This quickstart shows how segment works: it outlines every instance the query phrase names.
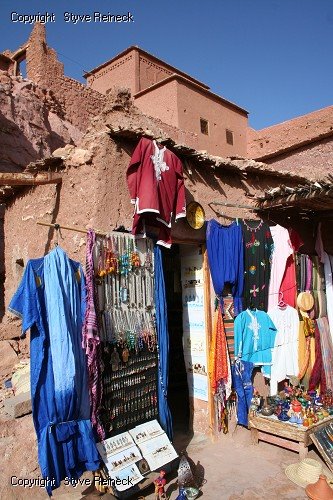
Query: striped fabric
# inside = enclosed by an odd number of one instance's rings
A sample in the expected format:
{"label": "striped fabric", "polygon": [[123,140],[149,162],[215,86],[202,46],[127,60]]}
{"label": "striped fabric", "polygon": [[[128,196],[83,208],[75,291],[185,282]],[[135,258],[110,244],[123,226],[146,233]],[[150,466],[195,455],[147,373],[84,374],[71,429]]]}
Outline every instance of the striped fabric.
{"label": "striped fabric", "polygon": [[333,367],[332,363],[333,355],[333,347],[332,342],[329,325],[327,317],[317,318],[317,324],[319,329],[320,335],[320,342],[321,346],[322,358],[325,373],[326,383],[327,389],[333,390]]}
{"label": "striped fabric", "polygon": [[93,258],[93,250],[96,238],[94,231],[89,230],[87,235],[86,258],[86,308],[85,317],[82,334],[82,346],[86,353],[88,369],[88,381],[91,411],[91,419],[92,425],[101,440],[106,436],[98,417],[98,410],[100,406],[102,397],[101,362],[100,347],[101,349],[95,305],[94,271]]}
{"label": "striped fabric", "polygon": [[232,320],[225,320],[224,322],[227,344],[230,357],[231,360],[234,360],[234,321]]}

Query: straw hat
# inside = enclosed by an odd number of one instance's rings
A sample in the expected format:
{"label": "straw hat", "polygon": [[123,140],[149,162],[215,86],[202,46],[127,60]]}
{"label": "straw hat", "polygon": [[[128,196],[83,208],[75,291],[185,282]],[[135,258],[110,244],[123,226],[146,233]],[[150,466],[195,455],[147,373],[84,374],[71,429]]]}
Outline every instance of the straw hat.
{"label": "straw hat", "polygon": [[300,292],[297,298],[297,305],[302,315],[308,317],[308,311],[310,311],[314,306],[314,299],[312,294],[308,292]]}
{"label": "straw hat", "polygon": [[307,311],[311,310],[313,308],[314,304],[314,300],[313,295],[309,292],[300,292],[297,298],[297,304],[300,310]]}
{"label": "straw hat", "polygon": [[303,488],[310,484],[316,483],[319,478],[320,474],[325,473],[328,481],[333,481],[333,476],[329,473],[323,470],[322,464],[316,460],[309,458],[305,458],[300,462],[293,464],[289,465],[285,470],[285,474],[290,480],[298,485]]}

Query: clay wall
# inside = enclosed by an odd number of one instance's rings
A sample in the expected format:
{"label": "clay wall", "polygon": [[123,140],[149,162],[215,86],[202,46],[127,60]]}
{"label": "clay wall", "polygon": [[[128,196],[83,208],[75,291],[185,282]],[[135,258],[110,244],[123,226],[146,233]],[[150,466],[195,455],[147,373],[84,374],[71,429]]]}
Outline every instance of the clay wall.
{"label": "clay wall", "polygon": [[328,173],[333,173],[333,137],[329,137],[316,142],[293,150],[288,153],[285,153],[266,160],[266,163],[276,166],[279,169],[285,169],[313,179],[318,179],[325,178]]}
{"label": "clay wall", "polygon": [[305,115],[257,131],[253,129],[249,128],[248,133],[248,157],[263,160],[298,148],[332,135],[333,131],[332,117],[333,105]]}
{"label": "clay wall", "polygon": [[175,74],[181,75],[206,88],[208,87],[190,76],[158,59],[137,47],[131,47],[122,53],[93,71],[91,74],[86,72],[87,86],[104,94],[113,86],[129,88],[132,94],[139,92]]}
{"label": "clay wall", "polygon": [[[207,94],[194,87],[182,80],[178,85],[178,101],[179,127],[186,130],[191,130],[199,135],[199,150],[207,150],[209,153],[223,157],[233,156],[237,155],[242,156],[246,156],[247,140],[247,115],[230,106],[226,103],[220,101],[212,95]],[[200,129],[200,117],[208,121],[208,135],[204,135]],[[226,143],[226,129],[233,131],[233,146]]]}
{"label": "clay wall", "polygon": [[87,83],[88,87],[105,95],[109,89],[114,86],[122,87],[130,89],[131,93],[135,93],[138,89],[136,70],[136,51],[134,50],[129,52],[106,65],[99,70],[87,77]]}
{"label": "clay wall", "polygon": [[[125,173],[129,160],[129,155],[123,152],[119,154],[113,142],[106,134],[92,164],[84,164],[78,167],[69,166],[63,174],[63,181],[61,185],[50,185],[40,186],[22,191],[6,209],[5,222],[5,259],[6,265],[5,302],[7,306],[11,297],[16,289],[22,274],[22,267],[15,262],[22,258],[25,264],[28,259],[40,257],[54,247],[54,229],[36,225],[37,220],[41,220],[51,223],[56,222],[65,225],[86,229],[91,227],[105,231],[109,231],[122,224],[127,227],[131,226],[132,207],[128,195],[125,177]],[[58,244],[74,259],[84,264],[85,260],[85,243],[86,239],[83,233],[63,230]]]}
{"label": "clay wall", "polygon": [[59,104],[52,93],[30,81],[25,80],[19,76],[9,76],[7,72],[0,71],[0,171],[5,172],[21,171],[31,162],[47,157],[56,149],[69,143],[76,144],[82,136],[82,132],[62,118],[63,113]]}
{"label": "clay wall", "polygon": [[99,93],[86,87],[73,79],[64,76],[64,71],[63,64],[58,60],[56,52],[46,45],[45,25],[35,24],[27,45],[26,54],[27,78],[42,87],[51,90],[55,98],[58,102],[62,110],[64,118],[84,132],[89,124],[92,117],[102,110],[104,103],[104,97]]}
{"label": "clay wall", "polygon": [[159,63],[152,58],[150,58],[148,54],[144,55],[140,54],[139,59],[139,87],[137,91],[143,90],[160,81],[172,75],[173,71],[167,68],[162,64]]}
{"label": "clay wall", "polygon": [[4,255],[5,245],[4,228],[4,224],[5,206],[0,204],[0,320],[2,319],[4,311],[4,293],[5,271],[5,264]]}
{"label": "clay wall", "polygon": [[0,53],[0,70],[4,71],[8,71],[9,73],[13,73],[14,67],[14,61],[12,61],[9,59],[5,57],[2,57]]}
{"label": "clay wall", "polygon": [[[178,84],[174,79],[166,83],[162,86],[157,87],[151,91],[135,97],[135,105],[145,114],[156,117],[168,124],[179,128],[178,92]],[[187,129],[194,133],[193,128]]]}
{"label": "clay wall", "polygon": [[[213,94],[208,94],[198,86],[194,86],[183,79],[171,78],[160,85],[134,96],[136,105],[142,112],[151,116],[157,117],[166,123],[178,127],[183,130],[193,132],[197,137],[197,150],[206,150],[210,154],[224,157],[233,156],[245,156],[247,144],[247,114],[238,110],[214,97]],[[208,121],[208,135],[201,133],[200,121],[201,117]],[[226,129],[233,132],[233,145],[228,144],[226,140]]]}

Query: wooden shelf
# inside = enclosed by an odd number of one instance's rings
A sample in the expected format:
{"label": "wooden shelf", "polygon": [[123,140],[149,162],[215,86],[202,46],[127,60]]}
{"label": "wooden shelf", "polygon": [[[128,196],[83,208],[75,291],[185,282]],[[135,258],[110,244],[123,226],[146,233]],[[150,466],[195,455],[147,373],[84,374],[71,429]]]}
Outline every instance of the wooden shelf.
{"label": "wooden shelf", "polygon": [[330,416],[309,427],[305,427],[298,425],[291,424],[287,422],[282,422],[275,418],[256,415],[257,416],[249,416],[249,428],[251,431],[252,440],[253,444],[258,444],[259,440],[266,442],[272,443],[299,453],[301,459],[305,458],[308,452],[308,446],[312,443],[311,434],[315,431],[325,426],[329,423],[333,422],[333,416]]}

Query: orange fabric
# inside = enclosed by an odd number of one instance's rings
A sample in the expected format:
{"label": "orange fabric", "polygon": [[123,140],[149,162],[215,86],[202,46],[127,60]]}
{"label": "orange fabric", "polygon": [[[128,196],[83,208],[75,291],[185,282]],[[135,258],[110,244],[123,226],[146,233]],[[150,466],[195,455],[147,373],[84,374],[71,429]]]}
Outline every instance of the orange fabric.
{"label": "orange fabric", "polygon": [[221,309],[219,306],[215,314],[214,321],[213,339],[211,352],[210,359],[211,373],[212,373],[211,379],[211,383],[213,391],[215,392],[217,387],[218,382],[222,379],[227,381],[228,375],[228,371],[227,344],[226,337]]}
{"label": "orange fabric", "polygon": [[[309,381],[311,374],[312,368],[314,364],[315,360],[315,339],[312,337],[305,337],[304,330],[304,321],[302,320],[300,321],[299,332],[298,355],[299,375],[303,375],[301,381],[307,390],[308,388]],[[305,365],[307,365],[307,369],[305,369]]]}
{"label": "orange fabric", "polygon": [[218,313],[217,309],[214,313],[213,322],[212,336],[209,357],[209,374],[210,382],[212,389],[214,395],[216,387],[215,376],[216,353],[216,337],[217,323]]}

